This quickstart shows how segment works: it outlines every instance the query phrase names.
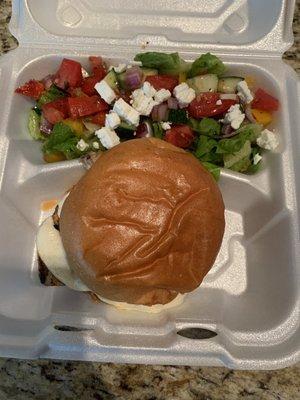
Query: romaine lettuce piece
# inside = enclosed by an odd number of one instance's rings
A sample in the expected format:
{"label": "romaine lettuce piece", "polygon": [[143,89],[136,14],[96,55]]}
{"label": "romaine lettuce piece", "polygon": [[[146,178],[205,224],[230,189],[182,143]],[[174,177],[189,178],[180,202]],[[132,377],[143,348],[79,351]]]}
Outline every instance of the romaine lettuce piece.
{"label": "romaine lettuce piece", "polygon": [[220,167],[214,164],[207,162],[201,162],[204,167],[210,172],[216,181],[218,181],[220,177]]}
{"label": "romaine lettuce piece", "polygon": [[225,72],[226,68],[222,61],[216,56],[211,54],[212,53],[205,53],[207,54],[203,54],[193,62],[191,67],[189,71],[188,72],[188,77],[191,78],[198,75],[205,74],[214,74],[219,76],[223,74]]}
{"label": "romaine lettuce piece", "polygon": [[191,128],[198,133],[203,135],[210,136],[216,136],[220,135],[221,126],[219,122],[212,118],[204,118],[199,121],[195,119],[192,118],[189,120]]}
{"label": "romaine lettuce piece", "polygon": [[82,151],[78,150],[76,146],[80,138],[76,137],[73,132],[71,128],[63,123],[60,122],[54,125],[53,130],[49,137],[43,146],[43,152],[47,154],[58,152],[63,153],[67,159],[71,159],[79,157],[84,154]]}
{"label": "romaine lettuce piece", "polygon": [[237,152],[233,154],[224,154],[223,158],[224,160],[224,167],[226,168],[230,168],[235,164],[242,160],[242,159],[249,158],[250,160],[251,150],[251,144],[249,140],[247,140],[244,144],[242,148]]}
{"label": "romaine lettuce piece", "polygon": [[169,54],[160,52],[147,52],[143,53],[138,53],[133,60],[141,62],[143,67],[154,69],[156,69],[162,74],[168,74],[177,75],[182,72],[186,72],[189,68],[189,64],[182,59],[178,53],[173,53]]}
{"label": "romaine lettuce piece", "polygon": [[37,103],[37,106],[40,108],[45,104],[66,96],[66,94],[62,91],[58,89],[55,85],[52,85],[49,89],[42,94]]}
{"label": "romaine lettuce piece", "polygon": [[197,158],[202,159],[203,156],[209,153],[214,149],[217,148],[217,141],[207,136],[201,135],[198,140],[196,149],[195,154]]}
{"label": "romaine lettuce piece", "polygon": [[234,171],[243,173],[248,171],[249,167],[251,166],[251,162],[249,157],[245,157],[234,164],[229,168]]}
{"label": "romaine lettuce piece", "polygon": [[219,140],[216,152],[222,154],[232,154],[236,153],[241,150],[247,140],[254,143],[259,136],[262,130],[262,126],[258,124],[248,124],[243,126],[236,131],[237,135],[235,137]]}

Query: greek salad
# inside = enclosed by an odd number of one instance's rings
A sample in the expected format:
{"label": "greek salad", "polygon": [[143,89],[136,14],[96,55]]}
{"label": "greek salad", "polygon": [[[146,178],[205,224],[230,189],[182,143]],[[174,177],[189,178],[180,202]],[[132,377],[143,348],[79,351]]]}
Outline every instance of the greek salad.
{"label": "greek salad", "polygon": [[278,135],[267,128],[279,106],[279,101],[261,87],[256,87],[254,77],[230,76],[221,60],[216,56],[209,53],[203,54],[192,63],[185,62],[177,53],[144,52],[136,55],[132,64],[107,65],[101,57],[89,56],[90,71],[86,71],[78,61],[63,58],[59,70],[40,80],[33,79],[16,89],[16,93],[29,97],[35,102],[28,116],[28,130],[33,139],[41,141],[43,157],[46,162],[54,162],[77,158],[109,149],[123,141],[143,137],[157,137],[194,154],[213,175],[218,180],[221,167],[244,173],[255,173],[261,168],[262,152],[275,150],[278,145]]}

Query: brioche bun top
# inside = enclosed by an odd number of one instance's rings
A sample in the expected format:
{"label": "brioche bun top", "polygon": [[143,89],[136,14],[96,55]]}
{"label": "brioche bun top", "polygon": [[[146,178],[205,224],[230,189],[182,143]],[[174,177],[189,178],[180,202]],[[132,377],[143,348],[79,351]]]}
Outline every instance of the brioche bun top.
{"label": "brioche bun top", "polygon": [[124,142],[101,155],[93,166],[72,189],[62,208],[60,223],[60,230],[70,266],[83,282],[94,292],[110,300],[143,305],[166,304],[176,297],[178,293],[187,293],[197,288],[213,264],[220,248],[224,231],[224,206],[220,190],[211,175],[194,156],[162,140],[151,138],[144,138]]}

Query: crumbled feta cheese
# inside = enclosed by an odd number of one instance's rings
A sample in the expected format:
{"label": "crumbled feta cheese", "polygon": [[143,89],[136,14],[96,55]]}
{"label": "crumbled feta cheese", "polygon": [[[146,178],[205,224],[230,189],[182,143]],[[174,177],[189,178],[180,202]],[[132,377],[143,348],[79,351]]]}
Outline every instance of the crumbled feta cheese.
{"label": "crumbled feta cheese", "polygon": [[163,122],[162,121],[161,126],[164,130],[168,130],[171,129],[171,123],[169,122]]}
{"label": "crumbled feta cheese", "polygon": [[253,96],[249,88],[248,87],[247,82],[244,80],[243,80],[237,83],[237,94],[243,102],[247,104],[251,102],[253,100]]}
{"label": "crumbled feta cheese", "polygon": [[78,150],[83,151],[87,150],[89,146],[83,139],[80,139],[77,144],[76,147]]}
{"label": "crumbled feta cheese", "polygon": [[253,164],[256,165],[261,161],[262,157],[261,155],[257,153],[257,155],[256,153],[253,159]]}
{"label": "crumbled feta cheese", "polygon": [[99,143],[95,141],[95,142],[92,143],[93,148],[97,150],[101,147],[100,146]]}
{"label": "crumbled feta cheese", "polygon": [[108,69],[108,71],[110,71],[115,68],[114,67],[113,65],[110,65]]}
{"label": "crumbled feta cheese", "polygon": [[95,134],[99,139],[101,143],[105,148],[109,149],[119,144],[120,142],[120,140],[118,136],[115,131],[110,129],[106,127],[103,127],[95,132]]}
{"label": "crumbled feta cheese", "polygon": [[175,96],[179,103],[179,107],[182,108],[187,106],[193,101],[196,96],[194,89],[190,88],[185,82],[176,86],[173,91],[174,96]]}
{"label": "crumbled feta cheese", "polygon": [[98,82],[95,86],[95,90],[98,92],[102,99],[103,99],[109,104],[111,104],[116,98],[117,97],[116,94],[108,84],[105,80],[100,81],[102,82]]}
{"label": "crumbled feta cheese", "polygon": [[137,126],[139,123],[139,117],[140,115],[137,110],[136,110],[128,104],[121,98],[115,102],[115,103],[113,107],[113,111],[117,113],[121,119],[125,120],[128,123]]}
{"label": "crumbled feta cheese", "polygon": [[229,124],[231,124],[231,127],[234,129],[238,129],[244,120],[245,118],[245,114],[242,113],[238,104],[235,104],[230,107],[224,118],[222,122]]}
{"label": "crumbled feta cheese", "polygon": [[106,114],[105,122],[105,126],[113,130],[119,126],[121,122],[120,118],[118,114],[114,112],[110,112],[109,114]]}
{"label": "crumbled feta cheese", "polygon": [[142,89],[145,95],[149,97],[154,97],[156,93],[156,89],[148,82],[147,81],[143,83]]}
{"label": "crumbled feta cheese", "polygon": [[154,99],[158,104],[162,103],[167,100],[171,97],[171,93],[170,91],[163,88],[161,89],[155,93],[154,98]]}
{"label": "crumbled feta cheese", "polygon": [[278,147],[279,143],[278,137],[277,134],[267,129],[264,129],[261,133],[257,140],[257,144],[262,148],[273,151],[274,150]]}
{"label": "crumbled feta cheese", "polygon": [[121,62],[118,66],[114,67],[115,72],[117,73],[121,73],[125,71],[126,69],[126,64],[122,63]]}
{"label": "crumbled feta cheese", "polygon": [[157,104],[153,99],[152,97],[149,97],[145,95],[143,90],[141,89],[136,89],[132,94],[132,107],[136,110],[142,115],[149,116],[155,104],[156,106]]}
{"label": "crumbled feta cheese", "polygon": [[222,100],[218,99],[220,100],[217,100],[216,105],[222,105]]}

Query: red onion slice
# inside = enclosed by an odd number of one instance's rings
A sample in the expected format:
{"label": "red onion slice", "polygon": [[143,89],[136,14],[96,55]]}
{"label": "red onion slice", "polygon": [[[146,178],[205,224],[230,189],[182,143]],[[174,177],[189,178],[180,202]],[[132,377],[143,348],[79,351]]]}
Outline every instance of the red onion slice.
{"label": "red onion slice", "polygon": [[239,98],[238,97],[236,94],[220,94],[220,100],[231,100],[238,101]]}
{"label": "red onion slice", "polygon": [[237,130],[234,130],[231,126],[230,124],[224,124],[222,127],[221,132],[221,136],[216,136],[213,138],[220,139],[224,139],[232,137],[236,135],[237,134]]}
{"label": "red onion slice", "polygon": [[127,88],[130,89],[136,89],[140,87],[142,83],[142,72],[140,68],[136,66],[133,67],[128,69],[125,73],[125,83]]}
{"label": "red onion slice", "polygon": [[257,123],[257,122],[253,116],[252,113],[251,107],[250,105],[246,105],[245,108],[245,114],[248,120],[252,123]]}
{"label": "red onion slice", "polygon": [[163,103],[159,105],[158,114],[159,121],[167,121],[168,115],[168,107],[166,103]]}
{"label": "red onion slice", "polygon": [[137,127],[135,134],[135,137],[138,138],[147,137],[151,137],[153,136],[153,132],[151,124],[147,121],[146,121],[142,123]]}
{"label": "red onion slice", "polygon": [[48,121],[43,115],[41,115],[40,130],[42,133],[46,135],[46,136],[51,134],[53,128],[53,124]]}
{"label": "red onion slice", "polygon": [[85,78],[89,77],[90,76],[88,72],[82,67],[81,69],[82,73],[82,77]]}
{"label": "red onion slice", "polygon": [[86,129],[91,133],[95,132],[96,130],[100,129],[100,125],[92,123],[93,122],[87,121],[83,121],[83,123]]}
{"label": "red onion slice", "polygon": [[88,170],[93,166],[99,156],[100,156],[101,152],[101,151],[96,152],[98,153],[92,152],[88,153],[80,158],[80,160],[85,169]]}
{"label": "red onion slice", "polygon": [[55,77],[54,75],[48,75],[42,79],[42,83],[43,83],[46,90],[51,89],[49,88],[53,85]]}
{"label": "red onion slice", "polygon": [[221,129],[222,136],[220,137],[224,138],[227,138],[233,136],[234,136],[235,132],[233,128],[232,128],[230,124],[226,124],[222,126],[222,131]]}
{"label": "red onion slice", "polygon": [[151,113],[151,117],[153,121],[159,121],[157,122],[163,121],[166,116],[168,109],[168,108],[167,104],[163,103],[162,104],[154,106]]}
{"label": "red onion slice", "polygon": [[176,109],[174,110],[178,109],[178,102],[176,98],[172,97],[170,97],[167,101],[168,108],[171,109]]}
{"label": "red onion slice", "polygon": [[162,121],[167,121],[168,117],[168,107],[167,103],[163,103],[159,105],[153,107],[151,115],[152,120],[155,121],[161,122]]}
{"label": "red onion slice", "polygon": [[54,81],[55,85],[61,89],[64,90],[68,87],[67,86],[65,82],[61,83],[59,78],[55,78]]}
{"label": "red onion slice", "polygon": [[158,121],[158,110],[159,106],[157,105],[152,108],[151,117],[153,121]]}

